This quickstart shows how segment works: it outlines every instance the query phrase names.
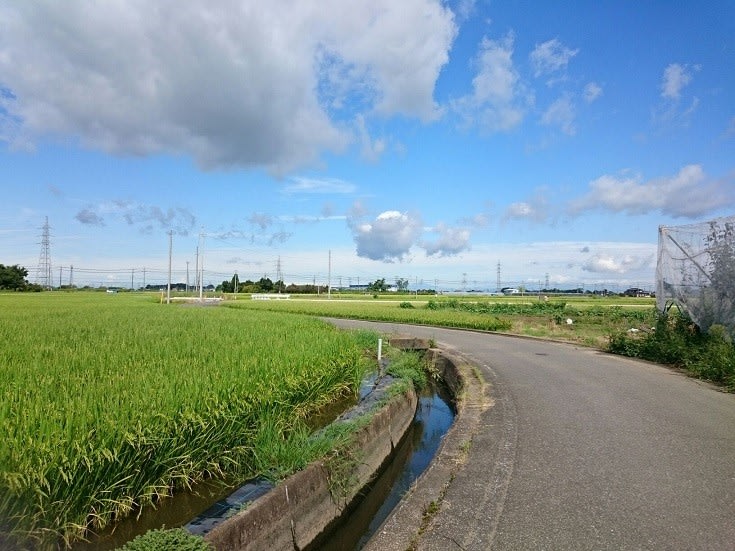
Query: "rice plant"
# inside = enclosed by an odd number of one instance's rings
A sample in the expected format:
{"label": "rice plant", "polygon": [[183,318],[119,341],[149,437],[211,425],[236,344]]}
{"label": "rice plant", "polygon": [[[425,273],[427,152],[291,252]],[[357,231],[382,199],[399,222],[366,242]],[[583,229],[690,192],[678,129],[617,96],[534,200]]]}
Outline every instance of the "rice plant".
{"label": "rice plant", "polygon": [[[0,445],[0,538],[32,538],[40,542],[70,541],[105,526],[171,493],[208,477],[248,477],[273,468],[271,458],[283,458],[282,442],[303,432],[303,418],[344,393],[355,392],[365,372],[365,336],[342,332],[316,319],[280,313],[160,305],[142,295],[58,294],[0,295],[0,424],[4,432]],[[283,459],[298,464],[309,457]]]}
{"label": "rice plant", "polygon": [[509,329],[511,325],[507,320],[501,319],[492,313],[483,312],[479,313],[473,310],[463,309],[416,307],[410,308],[401,305],[410,303],[394,301],[367,301],[345,300],[319,301],[312,300],[270,301],[245,301],[231,301],[225,305],[232,308],[262,311],[266,310],[271,311],[301,313],[322,316],[404,323],[430,325],[492,331],[501,331]]}

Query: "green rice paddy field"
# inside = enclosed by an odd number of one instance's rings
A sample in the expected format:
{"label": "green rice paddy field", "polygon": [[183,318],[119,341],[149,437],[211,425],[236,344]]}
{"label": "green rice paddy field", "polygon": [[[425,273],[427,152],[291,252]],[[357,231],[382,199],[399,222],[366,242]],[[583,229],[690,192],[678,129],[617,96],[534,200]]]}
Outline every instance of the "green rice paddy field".
{"label": "green rice paddy field", "polygon": [[0,482],[0,543],[11,533],[44,541],[70,540],[90,529],[96,530],[171,491],[207,477],[261,475],[274,465],[289,471],[325,452],[318,444],[297,447],[303,456],[286,458],[281,443],[304,432],[303,418],[340,395],[355,391],[370,365],[364,352],[378,343],[374,335],[341,332],[317,319],[289,314],[179,305],[160,305],[156,297],[140,294],[69,293],[0,294]]}
{"label": "green rice paddy field", "polygon": [[602,346],[611,332],[649,323],[653,316],[652,300],[541,300],[537,297],[478,299],[356,297],[254,301],[242,296],[216,307],[158,303],[160,297],[142,293],[52,293],[0,295],[0,425],[4,432],[0,445],[0,543],[11,533],[44,541],[73,540],[89,530],[97,530],[169,493],[209,477],[248,477],[263,473],[276,478],[327,452],[334,442],[309,439],[303,419],[337,397],[356,391],[363,376],[374,364],[377,334],[341,332],[313,316],[351,317],[521,333]]}
{"label": "green rice paddy field", "polygon": [[226,306],[250,310],[301,313],[320,316],[353,318],[503,332],[565,341],[603,349],[608,346],[610,335],[632,329],[647,329],[656,324],[655,299],[594,295],[542,297],[534,295],[518,296],[430,296],[398,295],[388,293],[374,298],[369,295],[336,295],[330,299],[323,295],[317,297],[313,295],[297,296],[289,300],[249,300],[241,298],[225,301]]}

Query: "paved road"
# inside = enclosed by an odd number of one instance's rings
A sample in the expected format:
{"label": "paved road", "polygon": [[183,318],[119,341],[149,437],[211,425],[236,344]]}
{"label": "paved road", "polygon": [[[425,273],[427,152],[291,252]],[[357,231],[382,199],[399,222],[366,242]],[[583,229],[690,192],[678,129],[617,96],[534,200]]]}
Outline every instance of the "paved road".
{"label": "paved road", "polygon": [[[385,331],[427,337],[467,355],[490,383],[493,406],[483,412],[479,432],[474,436],[468,461],[447,487],[442,508],[417,545],[419,549],[509,550],[524,549],[694,549],[735,550],[735,397],[660,366],[564,344],[462,331],[373,323]],[[365,326],[364,322],[334,321],[343,326]]]}

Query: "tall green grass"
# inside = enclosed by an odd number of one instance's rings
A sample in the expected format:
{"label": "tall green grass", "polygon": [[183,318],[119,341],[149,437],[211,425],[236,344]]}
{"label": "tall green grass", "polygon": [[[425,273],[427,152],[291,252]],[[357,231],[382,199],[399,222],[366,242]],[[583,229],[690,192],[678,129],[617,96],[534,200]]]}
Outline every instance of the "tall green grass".
{"label": "tall green grass", "polygon": [[672,312],[668,314],[659,314],[656,320],[655,327],[648,331],[636,333],[615,333],[610,338],[609,350],[614,353],[641,358],[652,361],[676,366],[684,369],[694,376],[722,385],[730,391],[735,391],[735,345],[723,326],[714,324],[708,332],[702,332],[684,313]]}
{"label": "tall green grass", "polygon": [[97,530],[177,489],[211,476],[249,476],[263,473],[279,460],[305,464],[317,450],[305,449],[301,458],[283,451],[285,440],[304,435],[303,418],[337,396],[356,391],[365,372],[366,335],[344,333],[315,319],[286,314],[158,304],[142,295],[52,294],[0,296],[0,428],[0,542],[3,532],[47,542],[61,537],[68,541],[90,530]]}

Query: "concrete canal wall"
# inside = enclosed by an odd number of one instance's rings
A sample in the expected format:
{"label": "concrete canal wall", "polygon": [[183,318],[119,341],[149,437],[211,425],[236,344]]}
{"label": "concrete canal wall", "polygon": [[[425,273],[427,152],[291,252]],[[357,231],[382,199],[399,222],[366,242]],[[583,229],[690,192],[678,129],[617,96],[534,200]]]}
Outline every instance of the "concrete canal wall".
{"label": "concrete canal wall", "polygon": [[[318,461],[289,477],[264,496],[252,503],[244,510],[215,526],[205,537],[219,551],[301,550],[308,546],[331,524],[336,521],[365,486],[369,483],[389,457],[412,422],[417,406],[417,395],[413,390],[404,394],[394,396],[371,416],[369,422],[356,432],[346,459]],[[431,348],[428,352],[436,371],[446,381],[452,394],[458,393],[462,383],[457,368],[437,350]],[[428,350],[429,342],[413,339],[391,339],[391,345],[401,348]]]}

